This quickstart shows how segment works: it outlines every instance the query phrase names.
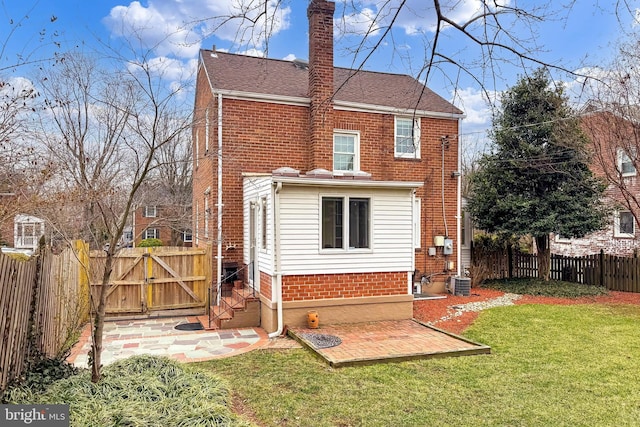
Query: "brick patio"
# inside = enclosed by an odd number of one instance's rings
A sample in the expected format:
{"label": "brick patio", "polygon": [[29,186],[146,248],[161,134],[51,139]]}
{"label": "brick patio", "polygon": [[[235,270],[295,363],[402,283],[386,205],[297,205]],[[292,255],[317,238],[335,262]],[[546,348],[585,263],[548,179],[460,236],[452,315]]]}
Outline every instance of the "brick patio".
{"label": "brick patio", "polygon": [[[334,325],[320,325],[318,329],[298,328],[293,328],[288,331],[290,335],[305,346],[315,352],[332,367],[338,367],[407,360],[429,358],[484,354],[490,354],[490,347],[447,332],[415,320],[406,320]],[[335,347],[320,349],[315,348],[314,344],[301,336],[304,334],[320,334],[337,336],[343,341]]]}

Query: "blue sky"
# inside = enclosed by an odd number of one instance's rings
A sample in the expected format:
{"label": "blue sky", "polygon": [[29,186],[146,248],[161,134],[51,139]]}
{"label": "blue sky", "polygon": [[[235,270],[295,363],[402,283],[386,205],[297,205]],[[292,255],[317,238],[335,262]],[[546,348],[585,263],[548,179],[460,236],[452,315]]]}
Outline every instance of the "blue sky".
{"label": "blue sky", "polygon": [[[13,66],[19,53],[25,61],[49,57],[54,51],[63,52],[78,46],[85,49],[98,44],[97,40],[118,46],[135,32],[137,40],[154,47],[153,56],[177,69],[194,71],[199,47],[210,48],[215,44],[218,49],[260,55],[266,53],[260,35],[243,32],[239,20],[217,26],[221,21],[207,18],[228,15],[232,4],[237,4],[239,0],[142,0],[138,2],[111,0],[0,0],[0,39],[4,46],[0,69]],[[636,31],[634,16],[640,5],[640,1],[629,0],[617,9],[615,1],[579,0],[569,9],[562,7],[560,0],[548,2],[506,0],[505,4],[527,8],[539,8],[538,12],[551,14],[547,20],[530,30],[523,20],[505,21],[511,32],[526,41],[526,47],[539,49],[533,55],[546,61],[573,70],[589,71],[607,62],[615,52],[615,43],[627,33]],[[398,16],[392,38],[384,40],[377,51],[362,67],[371,70],[409,74],[424,78],[419,72],[422,66],[425,48],[423,41],[433,37],[431,14],[425,5],[431,3],[424,0],[407,0],[405,12]],[[478,83],[452,67],[437,68],[429,77],[428,86],[445,98],[453,101],[468,114],[460,129],[468,145],[477,144],[490,124],[490,117]],[[372,42],[376,42],[384,29],[384,19],[378,28],[371,20],[378,12],[389,13],[393,10],[381,8],[386,2],[379,0],[349,1],[356,6],[355,10],[344,10],[339,0],[336,9],[336,24],[347,32],[336,31],[335,65],[347,67],[359,66],[368,50],[355,57],[351,49],[362,39],[349,35],[348,31],[359,32],[364,28],[373,28]],[[285,0],[277,12],[268,46],[268,57],[281,59],[308,58],[306,0]],[[466,64],[486,60],[475,46],[450,28],[442,32],[441,51]],[[474,69],[492,95],[512,85],[523,70],[502,61],[493,74]],[[455,4],[449,11],[449,15],[460,21],[478,11],[479,0],[441,0],[442,7]],[[0,70],[6,76],[29,76],[30,66]],[[569,88],[574,82],[565,75],[557,74],[557,79],[566,79]],[[247,0],[246,4],[259,4],[260,0]]]}

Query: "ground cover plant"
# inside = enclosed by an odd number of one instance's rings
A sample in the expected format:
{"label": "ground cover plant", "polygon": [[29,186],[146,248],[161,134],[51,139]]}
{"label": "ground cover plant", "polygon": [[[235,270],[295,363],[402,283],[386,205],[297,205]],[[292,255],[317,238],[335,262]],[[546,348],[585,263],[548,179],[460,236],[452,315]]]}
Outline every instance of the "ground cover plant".
{"label": "ground cover plant", "polygon": [[167,427],[172,426],[249,426],[229,409],[229,391],[220,379],[207,372],[197,372],[169,359],[150,356],[136,356],[103,368],[103,379],[98,383],[92,383],[89,371],[55,382],[43,392],[24,387],[9,390],[6,397],[9,403],[47,404],[66,403],[70,405],[70,425],[75,427],[84,426],[145,426]]}
{"label": "ground cover plant", "polygon": [[515,278],[511,279],[486,280],[481,287],[499,290],[503,292],[507,292],[525,295],[542,296],[564,298],[575,298],[608,295],[607,289],[601,286],[585,285],[556,280],[550,280],[546,282],[536,278]]}
{"label": "ground cover plant", "polygon": [[640,417],[640,366],[634,361],[640,349],[640,337],[637,333],[640,306],[604,304],[558,305],[525,304],[483,310],[473,325],[463,333],[466,337],[492,346],[492,355],[415,361],[359,367],[332,369],[305,350],[271,351],[256,351],[237,357],[193,364],[199,369],[228,378],[238,406],[260,425],[369,426],[440,426],[463,425],[512,426],[556,426],[635,425]]}

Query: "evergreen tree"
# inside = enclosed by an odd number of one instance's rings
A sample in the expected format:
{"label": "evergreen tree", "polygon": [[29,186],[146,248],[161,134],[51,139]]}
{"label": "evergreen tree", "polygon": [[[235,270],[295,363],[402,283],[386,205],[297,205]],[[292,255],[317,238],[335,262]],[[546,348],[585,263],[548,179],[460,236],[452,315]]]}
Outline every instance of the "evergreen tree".
{"label": "evergreen tree", "polygon": [[519,236],[530,235],[535,238],[538,252],[538,277],[549,280],[550,260],[549,234],[553,233],[568,237],[580,237],[602,228],[605,224],[606,210],[602,202],[604,184],[593,175],[588,167],[587,140],[580,127],[579,119],[574,116],[561,88],[554,88],[547,72],[539,68],[531,76],[521,78],[516,85],[503,94],[501,108],[494,118],[491,136],[494,146],[491,154],[485,155],[480,159],[478,172],[471,177],[471,196],[468,207],[476,226],[487,231]]}

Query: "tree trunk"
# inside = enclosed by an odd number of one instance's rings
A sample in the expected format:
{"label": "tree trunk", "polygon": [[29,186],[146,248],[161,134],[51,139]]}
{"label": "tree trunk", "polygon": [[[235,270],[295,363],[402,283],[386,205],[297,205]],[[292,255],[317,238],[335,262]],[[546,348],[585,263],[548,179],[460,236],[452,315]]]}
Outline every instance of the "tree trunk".
{"label": "tree trunk", "polygon": [[551,258],[549,240],[549,235],[548,234],[544,235],[535,237],[537,249],[538,273],[538,278],[544,281],[549,281],[550,277],[550,260]]}
{"label": "tree trunk", "polygon": [[113,263],[113,255],[110,250],[107,252],[103,274],[101,290],[99,297],[99,303],[95,314],[92,341],[91,354],[91,364],[92,374],[91,381],[96,384],[101,378],[101,354],[103,346],[103,334],[106,306],[106,299],[110,285],[110,279]]}

